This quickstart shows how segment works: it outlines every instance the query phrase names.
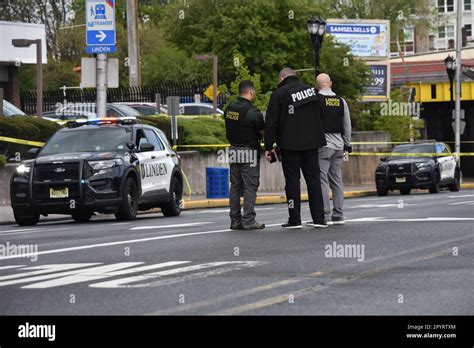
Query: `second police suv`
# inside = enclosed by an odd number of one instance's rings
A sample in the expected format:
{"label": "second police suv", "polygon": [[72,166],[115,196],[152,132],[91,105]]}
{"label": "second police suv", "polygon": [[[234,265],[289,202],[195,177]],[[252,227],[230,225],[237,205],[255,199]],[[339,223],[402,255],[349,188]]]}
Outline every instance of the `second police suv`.
{"label": "second police suv", "polygon": [[[405,195],[410,194],[412,189],[428,189],[430,193],[438,193],[441,187],[449,188],[452,191],[460,191],[460,186],[461,172],[456,160],[446,144],[439,142],[424,142],[426,143],[405,144],[396,146],[392,152],[400,156],[394,155],[382,160],[376,170],[375,175],[377,194],[380,196],[386,196],[389,191],[398,190]],[[407,154],[407,156],[402,156],[402,154]]]}
{"label": "second police suv", "polygon": [[138,210],[147,210],[158,206],[165,216],[178,216],[181,210],[183,187],[183,180],[178,157],[169,144],[164,133],[157,128],[137,123],[136,118],[105,118],[70,123],[68,127],[57,131],[40,151],[35,159],[23,162],[17,169],[11,180],[11,202],[16,222],[20,225],[35,225],[39,220],[40,215],[55,214],[70,214],[75,221],[87,222],[95,212],[114,214],[118,220],[131,220],[135,218]]}

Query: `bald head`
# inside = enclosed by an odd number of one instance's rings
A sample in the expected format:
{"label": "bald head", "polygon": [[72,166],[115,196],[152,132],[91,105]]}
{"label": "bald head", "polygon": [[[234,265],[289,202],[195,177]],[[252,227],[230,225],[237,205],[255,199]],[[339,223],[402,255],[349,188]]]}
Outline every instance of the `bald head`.
{"label": "bald head", "polygon": [[294,70],[290,68],[287,67],[287,68],[282,69],[279,74],[279,77],[281,81],[290,76],[295,76],[296,74]]}
{"label": "bald head", "polygon": [[332,82],[329,75],[324,73],[322,73],[318,75],[316,79],[316,89],[319,90],[320,90],[333,87],[332,86]]}

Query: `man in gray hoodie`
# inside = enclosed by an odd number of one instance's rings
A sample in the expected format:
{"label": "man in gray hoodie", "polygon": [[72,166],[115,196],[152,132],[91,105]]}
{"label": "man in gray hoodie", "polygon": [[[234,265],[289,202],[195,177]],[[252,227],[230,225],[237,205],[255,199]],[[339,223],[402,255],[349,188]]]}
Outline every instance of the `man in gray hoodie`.
{"label": "man in gray hoodie", "polygon": [[[322,73],[317,76],[316,81],[316,88],[321,98],[322,108],[322,117],[327,145],[319,149],[319,158],[320,174],[324,205],[325,221],[328,225],[338,225],[345,224],[343,207],[344,193],[341,167],[343,160],[345,151],[351,152],[351,125],[350,114],[347,102],[332,91],[332,82],[329,75]],[[333,208],[331,212],[329,194],[330,190],[332,191],[333,203]]]}

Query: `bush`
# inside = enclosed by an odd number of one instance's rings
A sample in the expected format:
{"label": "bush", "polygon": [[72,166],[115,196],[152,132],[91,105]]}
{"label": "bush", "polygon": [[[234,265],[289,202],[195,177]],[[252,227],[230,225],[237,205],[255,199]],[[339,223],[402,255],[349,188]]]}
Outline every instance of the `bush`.
{"label": "bush", "polygon": [[5,155],[0,154],[0,167],[4,167],[6,163],[6,159]]}
{"label": "bush", "polygon": [[[194,117],[186,116],[178,117],[178,145],[192,145],[215,144],[227,144],[225,125],[225,123],[222,117],[218,117],[198,116]],[[165,116],[148,116],[139,118],[142,122],[156,127],[162,130],[166,135],[171,144],[171,117]],[[194,150],[195,149],[201,152],[207,152],[214,151],[215,148],[189,148]]]}
{"label": "bush", "polygon": [[[61,127],[54,122],[44,120],[31,116],[17,116],[8,118],[4,117],[0,118],[0,136],[10,137],[19,139],[43,142],[45,142]],[[21,155],[23,159],[31,146],[5,142],[0,142],[0,153],[5,154],[7,158],[13,157],[18,151]]]}

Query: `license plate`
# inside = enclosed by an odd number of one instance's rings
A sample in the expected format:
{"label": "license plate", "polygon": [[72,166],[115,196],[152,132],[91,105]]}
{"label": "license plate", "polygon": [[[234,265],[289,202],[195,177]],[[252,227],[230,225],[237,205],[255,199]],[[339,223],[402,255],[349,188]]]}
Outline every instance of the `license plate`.
{"label": "license plate", "polygon": [[405,183],[406,181],[406,177],[396,177],[396,183]]}
{"label": "license plate", "polygon": [[50,188],[50,198],[56,199],[57,198],[65,198],[69,197],[69,192],[68,188],[64,188],[56,189]]}

